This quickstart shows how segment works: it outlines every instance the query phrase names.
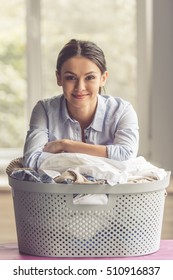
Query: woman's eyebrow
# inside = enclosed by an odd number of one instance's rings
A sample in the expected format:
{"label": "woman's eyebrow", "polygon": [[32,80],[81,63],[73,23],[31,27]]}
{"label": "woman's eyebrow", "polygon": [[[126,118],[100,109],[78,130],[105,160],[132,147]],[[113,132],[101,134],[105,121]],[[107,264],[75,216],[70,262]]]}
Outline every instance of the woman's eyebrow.
{"label": "woman's eyebrow", "polygon": [[76,74],[71,71],[65,71],[64,74],[71,74],[77,76]]}
{"label": "woman's eyebrow", "polygon": [[[90,71],[84,74],[86,76],[92,74],[97,74],[97,72],[95,71]],[[77,74],[73,73],[75,72],[69,71],[65,71],[64,74],[69,74],[77,76]]]}
{"label": "woman's eyebrow", "polygon": [[86,75],[93,74],[97,74],[97,72],[95,71],[91,71],[85,74]]}

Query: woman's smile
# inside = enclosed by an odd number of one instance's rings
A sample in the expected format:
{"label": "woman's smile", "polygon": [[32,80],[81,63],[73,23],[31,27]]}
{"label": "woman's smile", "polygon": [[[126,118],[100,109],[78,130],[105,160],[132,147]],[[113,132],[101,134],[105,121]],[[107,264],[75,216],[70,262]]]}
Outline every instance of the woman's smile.
{"label": "woman's smile", "polygon": [[73,98],[81,100],[82,99],[84,99],[90,95],[89,93],[77,92],[79,93],[73,93],[72,96]]}

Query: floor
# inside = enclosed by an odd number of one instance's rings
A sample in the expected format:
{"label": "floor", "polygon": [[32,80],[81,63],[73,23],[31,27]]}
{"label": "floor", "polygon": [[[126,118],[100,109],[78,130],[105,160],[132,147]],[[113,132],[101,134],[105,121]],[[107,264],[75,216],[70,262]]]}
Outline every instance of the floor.
{"label": "floor", "polygon": [[[0,241],[1,245],[3,243],[16,242],[17,240],[15,225],[15,219],[14,215],[13,206],[12,196],[11,189],[6,187],[6,188],[1,187],[0,190]],[[170,185],[167,189],[167,195],[165,203],[164,215],[163,222],[161,239],[173,239],[173,177]]]}

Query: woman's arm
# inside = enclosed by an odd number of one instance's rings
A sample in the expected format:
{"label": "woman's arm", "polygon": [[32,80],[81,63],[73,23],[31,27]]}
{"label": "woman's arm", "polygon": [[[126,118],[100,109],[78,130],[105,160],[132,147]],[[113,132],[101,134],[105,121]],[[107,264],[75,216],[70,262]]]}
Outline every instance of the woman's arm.
{"label": "woman's arm", "polygon": [[[24,150],[24,166],[36,169],[39,165],[40,160],[44,159],[45,152],[56,153],[66,152],[75,153],[82,153],[95,156],[106,157],[117,160],[127,160],[136,156],[138,151],[139,134],[138,129],[138,122],[136,113],[131,105],[130,106],[122,107],[122,113],[120,117],[117,117],[114,113],[108,118],[103,126],[102,131],[91,130],[91,138],[95,139],[95,143],[85,143],[79,140],[72,140],[68,139],[68,133],[59,135],[60,140],[56,140],[56,136],[49,138],[50,128],[50,124],[55,119],[59,118],[53,114],[51,121],[48,121],[48,115],[43,102],[39,101],[33,110],[30,123],[30,128],[27,134]],[[60,122],[61,128],[67,130]],[[56,111],[60,109],[54,106]],[[51,131],[51,135],[54,135],[53,131]]]}
{"label": "woman's arm", "polygon": [[[74,153],[82,153],[102,157],[107,157],[113,159],[122,161],[123,160],[127,160],[136,157],[138,150],[139,140],[138,121],[136,113],[131,105],[128,105],[124,111],[116,126],[115,132],[111,141],[109,138],[110,130],[107,130],[107,126],[103,131],[100,138],[100,142],[105,138],[105,134],[108,134],[107,140],[110,144],[106,143],[101,145],[95,144],[91,144],[78,141],[74,141],[69,139],[65,139],[57,140],[52,142],[48,142],[44,147],[43,151],[53,153],[67,152]],[[115,125],[110,120],[110,127]]]}
{"label": "woman's arm", "polygon": [[113,143],[111,145],[107,145],[107,150],[108,158],[119,160],[124,161],[122,160],[127,160],[131,158],[135,158],[137,155],[139,147],[139,130],[137,114],[130,103],[125,109],[120,118],[117,124],[117,126]]}
{"label": "woman's arm", "polygon": [[57,153],[63,152],[78,153],[82,153],[91,155],[96,156],[103,157],[107,157],[107,150],[106,146],[102,145],[98,145],[90,144],[78,141],[74,141],[69,139],[64,139],[60,140],[49,142],[46,144],[43,150],[44,152]]}
{"label": "woman's arm", "polygon": [[41,102],[39,101],[35,106],[32,112],[30,123],[30,127],[27,133],[27,135],[25,141],[23,156],[23,161],[24,167],[29,167],[35,169],[37,169],[37,163],[40,156],[43,151],[44,144],[45,145],[48,141],[48,126],[47,115],[43,106]]}

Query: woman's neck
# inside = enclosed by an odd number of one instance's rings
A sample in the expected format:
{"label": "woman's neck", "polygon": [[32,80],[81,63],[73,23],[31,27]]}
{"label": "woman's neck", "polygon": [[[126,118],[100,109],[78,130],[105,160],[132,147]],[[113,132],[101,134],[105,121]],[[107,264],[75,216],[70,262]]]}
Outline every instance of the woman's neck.
{"label": "woman's neck", "polygon": [[74,119],[80,123],[81,129],[84,129],[88,127],[91,123],[94,117],[97,105],[97,103],[95,104],[92,105],[94,106],[86,107],[88,106],[81,108],[74,108],[74,109],[70,107],[69,109],[68,105],[67,103],[67,108],[70,116],[73,120]]}

